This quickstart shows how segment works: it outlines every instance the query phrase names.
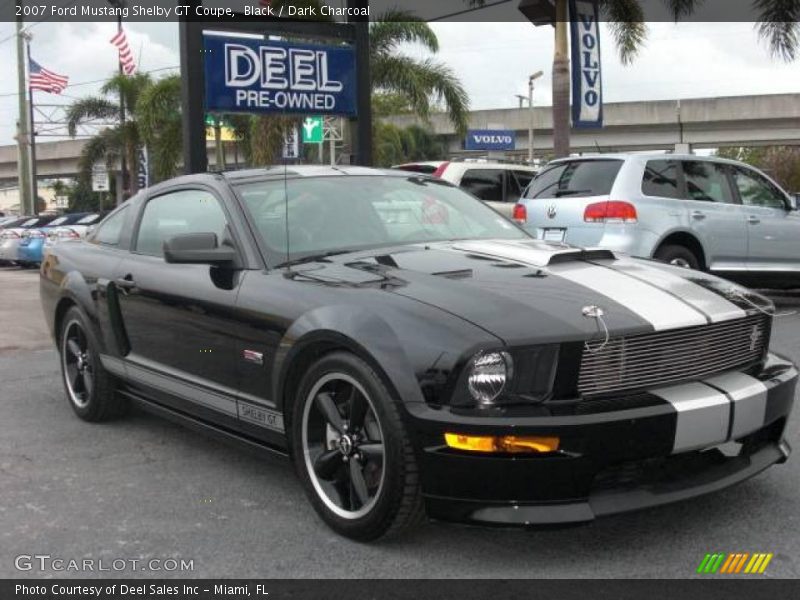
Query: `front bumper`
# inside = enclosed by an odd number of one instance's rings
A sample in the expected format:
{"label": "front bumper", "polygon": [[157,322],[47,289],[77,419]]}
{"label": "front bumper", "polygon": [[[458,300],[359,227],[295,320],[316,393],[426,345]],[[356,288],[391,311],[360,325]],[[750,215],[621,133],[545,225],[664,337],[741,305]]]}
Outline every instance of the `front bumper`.
{"label": "front bumper", "polygon": [[[589,521],[599,516],[646,508],[690,498],[728,487],[788,458],[791,450],[782,435],[793,404],[798,372],[792,364],[771,354],[763,370],[755,376],[731,373],[704,381],[656,389],[632,399],[618,398],[602,400],[574,415],[508,416],[475,416],[418,404],[408,405],[408,414],[416,448],[428,515],[438,519],[501,525],[545,524]],[[558,453],[535,455],[478,454],[449,449],[444,442],[444,432],[478,435],[557,436],[562,440]]]}

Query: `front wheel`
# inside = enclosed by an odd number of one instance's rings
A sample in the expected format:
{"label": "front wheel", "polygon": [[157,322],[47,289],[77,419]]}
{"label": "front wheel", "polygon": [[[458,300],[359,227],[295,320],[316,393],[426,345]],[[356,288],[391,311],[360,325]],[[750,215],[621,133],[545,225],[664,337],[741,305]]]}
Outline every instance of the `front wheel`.
{"label": "front wheel", "polygon": [[302,380],[294,406],[292,424],[292,445],[295,467],[312,505],[329,526],[342,535],[358,540],[367,541],[398,532],[419,521],[424,514],[414,454],[400,417],[397,405],[381,379],[366,362],[349,353],[337,352],[322,358],[309,369]]}

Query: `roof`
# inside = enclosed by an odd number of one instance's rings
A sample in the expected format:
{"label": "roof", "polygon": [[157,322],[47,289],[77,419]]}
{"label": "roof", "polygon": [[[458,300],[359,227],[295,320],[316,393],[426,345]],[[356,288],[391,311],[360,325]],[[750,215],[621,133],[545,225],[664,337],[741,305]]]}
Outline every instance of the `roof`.
{"label": "roof", "polygon": [[230,181],[246,179],[269,177],[281,177],[285,175],[289,177],[317,177],[340,176],[408,176],[408,173],[393,171],[386,169],[379,169],[360,166],[348,166],[344,165],[338,166],[310,165],[272,165],[267,167],[225,172],[221,174]]}

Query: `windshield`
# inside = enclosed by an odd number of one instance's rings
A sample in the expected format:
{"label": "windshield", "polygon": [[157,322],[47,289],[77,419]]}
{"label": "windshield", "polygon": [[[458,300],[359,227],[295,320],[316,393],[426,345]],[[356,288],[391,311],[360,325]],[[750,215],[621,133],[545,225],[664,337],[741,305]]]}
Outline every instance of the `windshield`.
{"label": "windshield", "polygon": [[617,175],[623,164],[622,160],[585,160],[581,161],[571,161],[558,163],[548,167],[539,174],[532,182],[526,193],[525,198],[587,197],[610,194],[613,185]]}
{"label": "windshield", "polygon": [[[461,190],[441,181],[421,177],[373,176],[331,176],[251,183],[239,186],[238,191],[250,214],[263,243],[272,260],[290,260],[323,253],[403,244],[461,239],[525,239],[527,235],[507,220]],[[287,191],[289,210],[288,229],[286,221]],[[287,254],[287,228],[290,249]]]}

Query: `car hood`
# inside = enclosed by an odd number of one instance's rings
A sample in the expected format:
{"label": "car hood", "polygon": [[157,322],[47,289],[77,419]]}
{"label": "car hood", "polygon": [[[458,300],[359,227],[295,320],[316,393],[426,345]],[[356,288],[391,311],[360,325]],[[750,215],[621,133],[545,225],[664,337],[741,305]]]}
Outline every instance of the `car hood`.
{"label": "car hood", "polygon": [[339,286],[375,288],[433,306],[481,327],[509,344],[560,342],[604,338],[606,328],[610,335],[625,335],[695,326],[742,317],[750,311],[771,309],[770,301],[735,284],[695,271],[668,266],[657,262],[619,257],[607,250],[589,250],[528,240],[523,241],[483,240],[411,245],[336,256],[295,268],[309,280]]}

